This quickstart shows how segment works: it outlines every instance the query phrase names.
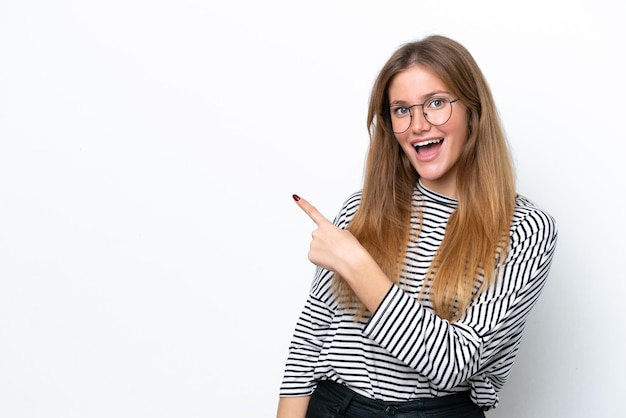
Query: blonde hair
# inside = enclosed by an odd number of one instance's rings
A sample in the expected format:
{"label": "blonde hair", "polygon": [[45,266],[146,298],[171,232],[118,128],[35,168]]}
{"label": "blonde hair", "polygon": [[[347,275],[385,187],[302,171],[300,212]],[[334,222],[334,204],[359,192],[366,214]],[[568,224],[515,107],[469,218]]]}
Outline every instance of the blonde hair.
{"label": "blonde hair", "polygon": [[[394,75],[414,65],[424,66],[434,72],[464,104],[468,112],[469,136],[459,161],[457,182],[458,206],[449,219],[444,237],[426,277],[423,289],[428,288],[429,297],[436,313],[443,318],[453,321],[459,318],[479,292],[494,280],[498,259],[503,257],[509,242],[509,229],[515,202],[515,182],[511,157],[490,89],[480,69],[467,49],[458,43],[444,36],[434,35],[419,41],[405,44],[394,53],[380,71],[372,89],[367,120],[370,137],[370,144],[366,163],[361,203],[348,228],[379,264],[382,269],[395,283],[399,283],[411,227],[412,197],[419,176],[396,140],[390,128],[388,90]],[[352,290],[339,275],[335,275],[334,288],[341,301],[358,306],[361,315],[366,311]]]}

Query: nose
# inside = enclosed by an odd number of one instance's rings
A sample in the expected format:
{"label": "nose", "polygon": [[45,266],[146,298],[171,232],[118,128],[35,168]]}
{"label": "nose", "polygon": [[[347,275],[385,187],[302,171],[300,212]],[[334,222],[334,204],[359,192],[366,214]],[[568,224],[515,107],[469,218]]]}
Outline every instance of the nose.
{"label": "nose", "polygon": [[431,126],[424,114],[422,108],[413,108],[413,111],[411,121],[411,129],[415,132],[420,132],[429,129]]}

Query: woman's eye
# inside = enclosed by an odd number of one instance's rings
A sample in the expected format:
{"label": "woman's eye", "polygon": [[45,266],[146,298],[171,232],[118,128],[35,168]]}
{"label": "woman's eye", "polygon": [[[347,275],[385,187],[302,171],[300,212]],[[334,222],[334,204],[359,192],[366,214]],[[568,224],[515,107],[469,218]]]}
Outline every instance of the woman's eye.
{"label": "woman's eye", "polygon": [[438,109],[442,107],[446,104],[446,99],[442,98],[436,98],[429,101],[428,106],[428,108],[434,109]]}
{"label": "woman's eye", "polygon": [[398,116],[404,116],[409,114],[410,112],[408,107],[399,107],[395,109],[394,113]]}

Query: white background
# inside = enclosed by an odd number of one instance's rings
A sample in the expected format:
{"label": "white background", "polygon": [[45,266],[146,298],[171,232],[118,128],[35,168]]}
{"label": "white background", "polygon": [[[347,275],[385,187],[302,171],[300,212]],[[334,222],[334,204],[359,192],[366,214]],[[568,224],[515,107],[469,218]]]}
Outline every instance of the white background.
{"label": "white background", "polygon": [[436,32],[462,42],[474,55],[492,87],[514,154],[520,190],[557,218],[560,238],[549,282],[529,321],[519,356],[498,407],[488,417],[623,417],[625,267],[623,210],[625,89],[623,6],[617,0],[573,1],[251,1],[131,0],[81,1],[0,0],[0,418],[43,417],[274,417],[288,342],[314,272],[306,257],[313,224],[290,200],[294,192],[309,199],[331,219],[345,198],[360,186],[367,142],[366,109],[372,82],[383,63],[400,44]]}

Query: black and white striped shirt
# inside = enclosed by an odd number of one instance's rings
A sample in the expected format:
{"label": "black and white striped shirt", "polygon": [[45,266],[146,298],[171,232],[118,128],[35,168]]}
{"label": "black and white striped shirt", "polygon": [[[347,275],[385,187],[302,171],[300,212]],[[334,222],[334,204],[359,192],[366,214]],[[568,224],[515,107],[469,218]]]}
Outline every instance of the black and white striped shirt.
{"label": "black and white striped shirt", "polygon": [[[540,294],[549,272],[557,241],[557,229],[553,218],[524,197],[518,196],[510,231],[510,244],[508,256],[499,266],[496,281],[474,300],[462,317],[454,324],[435,315],[427,298],[417,299],[427,270],[444,236],[448,218],[457,206],[457,201],[430,191],[418,183],[413,196],[413,203],[420,206],[422,213],[422,227],[417,238],[409,242],[400,285],[393,285],[374,314],[356,322],[353,310],[340,308],[331,291],[332,272],[317,267],[308,299],[297,322],[289,351],[279,396],[306,396],[312,393],[318,379],[330,379],[344,384],[363,396],[386,401],[404,401],[427,397],[436,397],[469,390],[474,402],[485,409],[494,408],[498,402],[498,394],[508,377],[520,343],[526,319]],[[358,191],[346,201],[333,223],[344,229],[357,210],[362,195]],[[418,229],[418,219],[414,216],[412,226]]]}

